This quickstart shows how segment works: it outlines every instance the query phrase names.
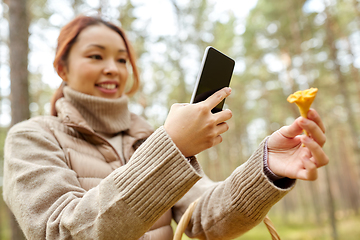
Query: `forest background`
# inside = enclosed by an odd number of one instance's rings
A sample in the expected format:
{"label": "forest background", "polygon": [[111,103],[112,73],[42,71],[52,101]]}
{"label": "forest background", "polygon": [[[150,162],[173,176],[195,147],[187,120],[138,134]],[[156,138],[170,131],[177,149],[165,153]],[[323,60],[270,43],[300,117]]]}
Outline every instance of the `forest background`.
{"label": "forest background", "polygon": [[[214,180],[223,180],[238,166],[247,160],[262,139],[282,126],[290,123],[300,115],[296,107],[285,100],[293,92],[316,86],[319,90],[313,106],[320,113],[327,129],[327,142],[324,148],[330,159],[328,166],[320,169],[318,181],[312,182],[298,181],[294,190],[271,209],[269,215],[283,239],[360,239],[359,197],[360,167],[360,0],[259,0],[255,1],[167,0],[150,1],[130,0],[115,1],[109,0],[2,0],[0,6],[0,190],[2,182],[3,144],[8,128],[15,123],[33,116],[49,114],[49,99],[60,82],[51,65],[55,50],[56,38],[60,28],[78,14],[99,12],[125,29],[137,52],[142,82],[141,89],[131,100],[131,110],[145,117],[156,127],[163,124],[170,106],[176,102],[189,102],[204,50],[208,46],[213,46],[237,60],[231,86],[234,92],[226,101],[226,107],[232,110],[233,118],[228,121],[231,130],[223,135],[223,143],[202,153],[198,157],[206,173]],[[0,197],[0,239],[24,239],[14,220]],[[238,239],[271,239],[266,228],[261,224]],[[162,22],[164,29],[151,27],[152,13],[168,16],[167,20]],[[245,2],[250,11],[246,11]],[[226,11],[225,4],[230,4]]]}

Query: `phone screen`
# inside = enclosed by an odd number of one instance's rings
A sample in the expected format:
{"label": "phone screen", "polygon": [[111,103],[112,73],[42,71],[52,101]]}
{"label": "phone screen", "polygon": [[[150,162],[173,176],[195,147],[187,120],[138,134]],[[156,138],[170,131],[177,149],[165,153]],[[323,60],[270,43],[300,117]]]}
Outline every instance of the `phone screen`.
{"label": "phone screen", "polygon": [[[233,71],[235,63],[235,61],[231,58],[212,47],[208,47],[205,53],[204,58],[202,62],[202,67],[199,73],[196,86],[194,90],[192,98],[191,103],[195,103],[200,102],[205,100],[214,93],[219,90],[225,87],[229,86]],[[223,107],[225,99],[215,107],[212,111],[213,113],[221,111]]]}

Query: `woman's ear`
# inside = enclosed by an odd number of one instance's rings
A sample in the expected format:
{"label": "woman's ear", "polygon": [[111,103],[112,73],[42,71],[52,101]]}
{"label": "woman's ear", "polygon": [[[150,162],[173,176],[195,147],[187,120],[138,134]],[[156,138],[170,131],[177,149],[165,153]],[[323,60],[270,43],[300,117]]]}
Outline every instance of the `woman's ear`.
{"label": "woman's ear", "polygon": [[59,64],[56,70],[58,74],[63,81],[66,82],[68,81],[67,76],[67,69],[64,65],[60,64]]}

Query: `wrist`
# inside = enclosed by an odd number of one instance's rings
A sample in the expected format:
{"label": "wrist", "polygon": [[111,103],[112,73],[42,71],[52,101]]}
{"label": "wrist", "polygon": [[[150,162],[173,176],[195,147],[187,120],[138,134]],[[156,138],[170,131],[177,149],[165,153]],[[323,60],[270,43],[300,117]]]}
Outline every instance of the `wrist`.
{"label": "wrist", "polygon": [[275,181],[283,178],[285,178],[274,173],[271,169],[268,164],[269,157],[268,144],[268,138],[265,142],[264,147],[263,168],[264,172],[267,177],[272,181]]}

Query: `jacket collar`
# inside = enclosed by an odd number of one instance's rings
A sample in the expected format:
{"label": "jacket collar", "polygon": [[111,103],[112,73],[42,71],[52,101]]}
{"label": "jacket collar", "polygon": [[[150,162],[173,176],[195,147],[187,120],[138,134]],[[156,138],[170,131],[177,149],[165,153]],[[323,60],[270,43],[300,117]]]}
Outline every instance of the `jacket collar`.
{"label": "jacket collar", "polygon": [[94,134],[95,132],[89,125],[83,117],[75,107],[68,101],[64,98],[60,98],[56,103],[56,107],[58,114],[58,116],[64,124],[70,126],[74,128],[78,131],[82,133],[91,134],[89,133]]}

